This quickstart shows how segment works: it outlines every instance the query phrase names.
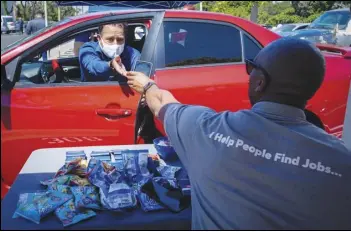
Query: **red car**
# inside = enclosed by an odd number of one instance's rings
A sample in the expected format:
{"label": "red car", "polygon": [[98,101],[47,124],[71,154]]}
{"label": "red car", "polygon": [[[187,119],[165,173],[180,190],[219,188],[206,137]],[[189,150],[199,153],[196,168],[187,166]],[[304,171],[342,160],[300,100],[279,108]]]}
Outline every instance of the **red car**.
{"label": "red car", "polygon": [[[102,145],[112,145],[148,142],[164,133],[161,123],[154,119],[147,108],[139,107],[140,95],[129,89],[126,83],[108,82],[80,82],[79,60],[73,51],[74,38],[79,34],[94,32],[100,24],[124,21],[129,22],[127,44],[141,51],[141,60],[153,63],[153,78],[161,88],[170,90],[181,103],[205,105],[219,111],[229,110],[234,111],[250,108],[248,96],[248,76],[245,70],[244,58],[253,58],[265,46],[280,37],[276,34],[247,20],[222,14],[191,11],[132,10],[134,11],[100,12],[66,19],[12,45],[1,52],[1,192],[3,198],[32,151],[43,148]],[[308,105],[306,112],[309,120],[334,135],[341,136],[351,75],[351,50],[324,46],[320,47],[324,52],[327,61],[326,76],[322,87]],[[47,59],[40,58],[44,51],[48,55]],[[146,33],[140,33],[140,27]]]}

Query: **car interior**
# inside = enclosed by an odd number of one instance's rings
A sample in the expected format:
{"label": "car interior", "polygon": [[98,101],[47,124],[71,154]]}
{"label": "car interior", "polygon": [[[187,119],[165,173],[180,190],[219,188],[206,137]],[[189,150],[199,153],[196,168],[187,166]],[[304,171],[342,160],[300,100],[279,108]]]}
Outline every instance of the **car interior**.
{"label": "car interior", "polygon": [[[83,35],[96,34],[99,28],[95,27],[75,34],[69,38],[63,41],[54,47],[51,48],[46,52],[36,55],[22,64],[20,78],[20,82],[24,82],[37,84],[56,83],[68,83],[81,82],[80,76],[81,76],[79,60],[73,51],[74,41],[75,41],[74,37],[84,33]],[[141,53],[148,31],[147,26],[143,23],[129,23],[128,26],[126,41],[126,45],[127,45],[136,49]],[[97,41],[97,37],[89,38],[90,41]]]}

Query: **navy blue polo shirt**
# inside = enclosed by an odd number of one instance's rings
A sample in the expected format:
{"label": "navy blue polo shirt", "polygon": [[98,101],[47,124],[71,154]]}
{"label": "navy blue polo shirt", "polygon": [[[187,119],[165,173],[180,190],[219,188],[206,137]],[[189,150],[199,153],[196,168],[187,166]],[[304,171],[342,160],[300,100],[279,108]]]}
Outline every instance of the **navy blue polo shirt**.
{"label": "navy blue polo shirt", "polygon": [[316,229],[320,230],[351,229],[351,151],[344,146],[343,141],[327,133],[306,121],[304,111],[290,106],[268,102],[259,102],[250,110],[217,113],[207,107],[176,104],[170,104],[163,107],[159,115],[164,124],[166,132],[180,159],[188,172],[192,188],[192,228],[196,230],[229,230],[233,229],[266,230],[283,230]]}
{"label": "navy blue polo shirt", "polygon": [[[119,80],[119,74],[114,73],[107,63],[112,59],[106,56],[101,49],[98,42],[86,42],[79,50],[79,58],[81,73],[81,81],[98,81]],[[137,61],[140,57],[140,51],[126,45],[125,46],[124,50],[120,56],[123,63],[127,71],[131,71],[134,67]],[[121,75],[120,78],[125,79]]]}

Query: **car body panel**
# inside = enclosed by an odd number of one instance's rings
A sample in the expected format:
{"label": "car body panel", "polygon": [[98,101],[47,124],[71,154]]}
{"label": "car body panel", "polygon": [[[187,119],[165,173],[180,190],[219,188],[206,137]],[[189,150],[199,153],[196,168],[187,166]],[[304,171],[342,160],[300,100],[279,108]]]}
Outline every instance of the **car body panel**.
{"label": "car body panel", "polygon": [[[1,164],[2,176],[6,183],[10,185],[32,151],[42,148],[78,146],[125,144],[133,144],[134,125],[136,108],[140,95],[130,90],[130,94],[124,94],[126,86],[118,86],[118,84],[108,84],[110,85],[75,86],[39,87],[35,88],[18,87],[9,92],[2,91],[1,95],[2,101],[1,109],[2,115],[1,135],[2,137],[1,155],[2,160]],[[98,109],[115,109],[130,110],[130,116],[124,117],[110,117],[96,114]],[[17,156],[14,160],[13,154],[24,154]],[[24,143],[26,146],[19,146]]]}

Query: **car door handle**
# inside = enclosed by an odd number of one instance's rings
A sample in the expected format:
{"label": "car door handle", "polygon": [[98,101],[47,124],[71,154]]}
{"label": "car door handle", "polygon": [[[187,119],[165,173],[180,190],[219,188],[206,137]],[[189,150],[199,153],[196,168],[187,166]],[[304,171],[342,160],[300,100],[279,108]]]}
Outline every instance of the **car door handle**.
{"label": "car door handle", "polygon": [[104,108],[102,109],[96,109],[96,114],[101,116],[108,117],[127,117],[131,115],[132,114],[132,110],[128,109],[114,109]]}

